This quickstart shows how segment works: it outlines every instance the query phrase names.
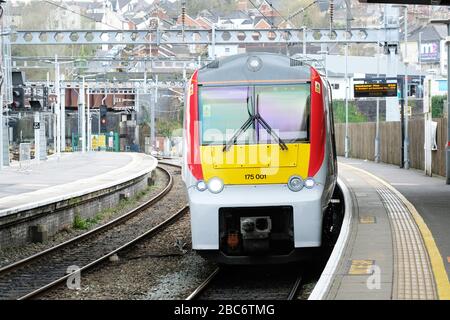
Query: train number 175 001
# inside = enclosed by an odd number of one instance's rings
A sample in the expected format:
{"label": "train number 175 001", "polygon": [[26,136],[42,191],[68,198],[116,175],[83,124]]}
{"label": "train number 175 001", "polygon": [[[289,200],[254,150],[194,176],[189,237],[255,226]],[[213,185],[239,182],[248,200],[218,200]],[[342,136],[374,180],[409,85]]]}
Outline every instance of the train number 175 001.
{"label": "train number 175 001", "polygon": [[265,174],[245,174],[245,180],[263,180],[267,179],[267,175]]}

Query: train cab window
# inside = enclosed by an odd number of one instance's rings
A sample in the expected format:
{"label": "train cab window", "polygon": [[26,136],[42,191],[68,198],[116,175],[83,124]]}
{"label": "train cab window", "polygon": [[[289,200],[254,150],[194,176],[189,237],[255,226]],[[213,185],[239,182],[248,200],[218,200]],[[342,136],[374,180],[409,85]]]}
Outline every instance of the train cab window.
{"label": "train cab window", "polygon": [[[250,90],[248,87],[201,87],[199,97],[199,113],[200,113],[202,145],[217,144],[223,144],[234,135],[237,130],[246,122],[249,117],[248,97]],[[251,130],[249,130],[240,136],[240,142],[243,139],[248,143],[254,142]]]}
{"label": "train cab window", "polygon": [[[274,136],[285,142],[309,141],[310,89],[310,84],[261,86],[237,87],[199,87],[199,110],[201,125],[201,135],[202,145],[221,144],[226,144],[237,134],[237,144],[276,143]],[[262,120],[269,126],[264,128],[257,119],[255,115],[259,115]],[[270,134],[271,129],[276,134]]]}
{"label": "train cab window", "polygon": [[[255,92],[257,99],[257,110],[261,116],[269,125],[278,134],[280,138],[286,142],[308,141],[309,137],[308,130],[310,110],[310,84],[303,84],[299,85],[292,85],[256,87]],[[273,143],[273,137],[263,128],[258,125],[257,129],[258,137],[260,143],[268,142]]]}

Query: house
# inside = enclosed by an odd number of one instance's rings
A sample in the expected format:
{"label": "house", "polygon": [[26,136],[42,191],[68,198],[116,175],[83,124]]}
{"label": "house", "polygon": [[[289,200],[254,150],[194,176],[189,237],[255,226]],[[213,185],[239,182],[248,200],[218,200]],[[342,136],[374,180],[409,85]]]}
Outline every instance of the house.
{"label": "house", "polygon": [[[442,76],[447,74],[447,47],[445,43],[446,42],[447,32],[445,25],[433,24],[428,24],[413,31],[408,38],[407,49],[407,56],[406,60],[410,63],[415,64],[421,67],[423,71],[428,73]],[[401,45],[401,50],[404,54],[405,46],[404,41]]]}

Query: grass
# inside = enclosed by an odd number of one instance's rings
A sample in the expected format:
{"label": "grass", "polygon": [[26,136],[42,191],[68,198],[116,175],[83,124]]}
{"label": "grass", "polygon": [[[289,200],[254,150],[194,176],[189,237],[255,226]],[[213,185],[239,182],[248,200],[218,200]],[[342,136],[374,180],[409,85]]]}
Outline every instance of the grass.
{"label": "grass", "polygon": [[150,186],[140,191],[130,199],[125,199],[120,201],[118,205],[112,208],[108,208],[101,211],[91,218],[83,219],[79,214],[75,214],[74,220],[72,225],[73,229],[82,230],[87,230],[89,229],[103,220],[109,218],[114,215],[124,210],[129,206],[135,205],[143,197],[156,187],[154,186]]}

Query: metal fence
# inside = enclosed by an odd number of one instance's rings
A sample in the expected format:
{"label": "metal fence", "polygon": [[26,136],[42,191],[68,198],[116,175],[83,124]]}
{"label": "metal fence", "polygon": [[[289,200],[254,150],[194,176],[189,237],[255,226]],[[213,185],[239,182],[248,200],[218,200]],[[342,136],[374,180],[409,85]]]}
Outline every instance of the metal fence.
{"label": "metal fence", "polygon": [[[365,159],[374,161],[375,155],[375,146],[376,124],[372,122],[364,123],[349,123],[349,130],[350,143],[349,148],[349,156],[353,158]],[[381,161],[389,164],[400,165],[401,161],[402,146],[401,127],[401,122],[380,122],[380,145]],[[410,155],[411,167],[424,170],[424,120],[411,120],[409,123]],[[437,140],[437,150],[432,151],[432,173],[445,177],[446,171],[446,158],[447,118],[434,119],[437,123],[436,142]],[[336,143],[338,155],[344,156],[344,148],[345,125],[340,123],[336,125]]]}

